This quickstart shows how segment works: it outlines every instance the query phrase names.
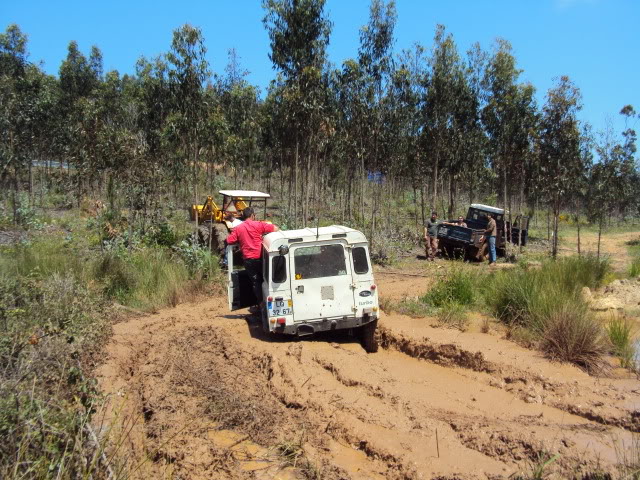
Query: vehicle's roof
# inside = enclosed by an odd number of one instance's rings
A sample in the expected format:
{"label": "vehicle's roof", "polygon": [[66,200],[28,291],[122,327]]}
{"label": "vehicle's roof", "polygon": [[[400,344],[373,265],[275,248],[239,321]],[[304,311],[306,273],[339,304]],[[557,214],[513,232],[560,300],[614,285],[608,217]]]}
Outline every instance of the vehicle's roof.
{"label": "vehicle's roof", "polygon": [[241,197],[266,198],[270,198],[270,195],[266,193],[256,191],[240,190],[220,190],[219,193],[228,196]]}
{"label": "vehicle's roof", "polygon": [[485,204],[471,204],[471,208],[474,208],[498,214],[504,214],[504,210],[496,207],[484,205]]}
{"label": "vehicle's roof", "polygon": [[338,225],[326,226],[328,227],[298,229],[294,230],[282,230],[268,234],[264,238],[263,243],[268,251],[273,246],[289,243],[286,240],[300,238],[311,241],[332,239],[332,235],[341,234],[346,234],[346,238],[347,242],[366,242],[365,236],[360,231],[347,227]]}

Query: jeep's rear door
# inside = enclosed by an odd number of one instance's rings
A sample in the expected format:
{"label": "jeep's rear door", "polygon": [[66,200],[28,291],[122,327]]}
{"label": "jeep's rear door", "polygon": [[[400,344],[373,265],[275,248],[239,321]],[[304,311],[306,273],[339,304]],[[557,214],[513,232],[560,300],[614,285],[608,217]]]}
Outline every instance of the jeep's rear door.
{"label": "jeep's rear door", "polygon": [[354,244],[351,249],[351,253],[353,264],[353,269],[354,293],[357,309],[356,313],[358,317],[362,317],[364,313],[371,313],[373,308],[378,306],[377,290],[373,280],[373,274],[368,249],[368,243]]}
{"label": "jeep's rear door", "polygon": [[233,252],[235,247],[232,245],[227,245],[226,254],[228,270],[228,299],[229,309],[233,311],[248,307],[257,304],[250,279],[245,269],[234,269],[234,257]]}
{"label": "jeep's rear door", "polygon": [[290,258],[291,286],[295,322],[314,320],[336,317],[351,316],[355,315],[354,293],[352,282],[351,264],[343,243],[319,243],[314,243],[298,245],[291,248]]}

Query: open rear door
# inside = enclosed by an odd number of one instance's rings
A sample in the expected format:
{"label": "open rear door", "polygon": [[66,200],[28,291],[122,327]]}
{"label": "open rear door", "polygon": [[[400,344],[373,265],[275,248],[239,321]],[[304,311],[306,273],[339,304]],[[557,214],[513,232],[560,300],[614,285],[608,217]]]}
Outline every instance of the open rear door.
{"label": "open rear door", "polygon": [[228,272],[228,298],[229,310],[234,311],[258,304],[254,294],[251,282],[247,273],[244,269],[235,270],[234,265],[234,245],[228,245],[226,249],[226,253]]}

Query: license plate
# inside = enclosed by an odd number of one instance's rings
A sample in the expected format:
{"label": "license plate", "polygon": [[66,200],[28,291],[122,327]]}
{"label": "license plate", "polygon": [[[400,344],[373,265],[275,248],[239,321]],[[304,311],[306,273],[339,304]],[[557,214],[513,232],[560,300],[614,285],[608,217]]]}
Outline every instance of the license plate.
{"label": "license plate", "polygon": [[292,301],[290,300],[285,300],[281,301],[273,301],[267,303],[268,311],[268,316],[276,316],[289,315],[293,314]]}

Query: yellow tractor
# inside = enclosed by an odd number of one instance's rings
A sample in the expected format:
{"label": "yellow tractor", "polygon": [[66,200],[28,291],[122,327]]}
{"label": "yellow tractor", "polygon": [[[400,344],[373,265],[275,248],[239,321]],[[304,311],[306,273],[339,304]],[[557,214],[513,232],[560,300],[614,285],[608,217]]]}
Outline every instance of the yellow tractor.
{"label": "yellow tractor", "polygon": [[199,241],[222,254],[224,248],[224,242],[230,232],[242,219],[242,211],[248,207],[252,207],[258,217],[262,214],[262,218],[266,219],[267,200],[271,198],[269,194],[256,191],[234,190],[221,190],[222,200],[220,206],[214,201],[212,196],[208,196],[202,205],[192,204],[190,211],[191,221],[198,221],[198,231]]}

